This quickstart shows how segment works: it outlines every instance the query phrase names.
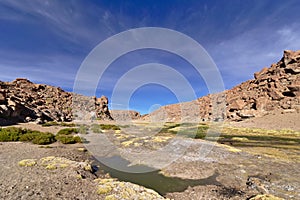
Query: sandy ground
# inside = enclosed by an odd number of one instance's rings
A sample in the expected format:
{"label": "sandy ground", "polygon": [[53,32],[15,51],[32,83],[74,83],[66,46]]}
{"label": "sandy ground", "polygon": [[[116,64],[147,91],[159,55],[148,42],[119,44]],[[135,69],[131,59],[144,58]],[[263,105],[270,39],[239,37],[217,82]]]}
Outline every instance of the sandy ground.
{"label": "sandy ground", "polygon": [[[237,199],[246,199],[255,194],[262,193],[269,193],[289,199],[296,199],[300,198],[299,178],[300,170],[299,163],[291,161],[287,162],[255,154],[250,154],[221,146],[214,148],[207,158],[201,160],[198,155],[201,144],[200,140],[193,140],[190,151],[183,157],[164,169],[163,172],[169,176],[192,179],[200,179],[208,177],[217,172],[219,174],[217,178],[220,185],[211,185],[190,187],[183,192],[170,193],[165,196],[172,199]],[[34,145],[29,143],[9,143],[0,143],[0,199],[104,199],[104,197],[96,194],[96,186],[93,181],[96,177],[92,174],[87,175],[84,179],[79,179],[74,176],[74,171],[65,169],[50,171],[40,167],[21,167],[17,164],[20,160],[36,158],[37,159],[48,156],[55,156],[64,157],[76,161],[83,161],[90,158],[89,152],[81,152],[76,149],[82,144],[68,145],[64,145],[57,142],[50,145],[53,148],[42,148],[38,145]],[[240,127],[250,127],[270,129],[287,129],[300,130],[299,113],[276,113],[239,122],[231,122],[229,125]],[[44,127],[31,123],[23,123],[15,126],[46,132],[57,133],[58,129],[67,128],[58,126]]]}
{"label": "sandy ground", "polygon": [[0,199],[10,200],[11,199],[87,199],[95,199],[98,197],[96,193],[95,184],[92,180],[93,175],[84,179],[80,179],[76,177],[76,172],[69,169],[46,170],[45,168],[37,166],[31,167],[22,167],[18,165],[18,161],[25,159],[38,159],[49,156],[58,156],[70,159],[76,161],[83,161],[88,158],[88,154],[77,151],[78,144],[72,145],[61,145],[57,143],[51,145],[52,148],[40,148],[40,146],[27,143],[16,142],[18,143],[9,142],[7,143],[0,143]]}
{"label": "sandy ground", "polygon": [[277,130],[284,129],[288,129],[300,131],[300,113],[286,113],[276,112],[260,117],[258,117],[239,122],[231,122],[230,125],[240,127],[263,128],[266,129]]}

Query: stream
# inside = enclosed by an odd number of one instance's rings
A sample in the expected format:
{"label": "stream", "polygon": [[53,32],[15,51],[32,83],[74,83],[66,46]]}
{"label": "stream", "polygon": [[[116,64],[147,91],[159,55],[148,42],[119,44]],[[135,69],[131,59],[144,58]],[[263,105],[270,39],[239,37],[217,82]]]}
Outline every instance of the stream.
{"label": "stream", "polygon": [[[124,181],[134,183],[154,190],[160,194],[163,195],[174,192],[181,192],[185,190],[190,186],[205,185],[222,185],[215,178],[220,174],[216,173],[209,177],[204,179],[194,179],[196,180],[188,179],[183,179],[175,177],[168,177],[161,174],[159,170],[147,166],[141,165],[137,165],[129,166],[130,162],[124,159],[120,156],[115,156],[111,157],[105,158],[102,157],[98,159],[94,158],[93,166],[99,166],[96,174],[103,173],[109,173],[112,178],[116,178],[120,181]],[[127,170],[121,171],[117,170],[108,166],[102,163],[113,163],[113,165],[108,164],[112,166],[116,164]],[[134,171],[150,171],[146,173],[134,173]],[[105,162],[100,162],[100,160],[103,161]],[[127,171],[133,171],[131,172]]]}

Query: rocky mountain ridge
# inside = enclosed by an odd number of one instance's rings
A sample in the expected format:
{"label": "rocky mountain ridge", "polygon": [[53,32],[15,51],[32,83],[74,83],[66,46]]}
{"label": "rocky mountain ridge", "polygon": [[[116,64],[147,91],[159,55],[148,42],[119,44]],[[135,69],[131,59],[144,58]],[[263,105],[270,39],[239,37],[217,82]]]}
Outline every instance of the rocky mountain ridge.
{"label": "rocky mountain ridge", "polygon": [[170,105],[163,106],[159,109],[142,118],[147,121],[151,119],[170,121],[194,121],[198,119],[201,121],[209,121],[223,119],[223,120],[240,121],[249,118],[261,116],[265,115],[274,111],[287,112],[293,112],[300,113],[300,50],[295,51],[285,50],[282,59],[278,62],[273,64],[268,68],[263,68],[261,71],[254,74],[254,79],[244,82],[231,89],[218,94],[212,94],[205,96],[193,101]]}
{"label": "rocky mountain ridge", "polygon": [[88,97],[76,94],[70,92],[66,92],[60,88],[51,86],[44,84],[36,84],[26,79],[19,78],[11,82],[4,82],[0,81],[0,124],[6,124],[18,122],[26,122],[35,121],[38,123],[42,123],[46,121],[73,121],[75,111],[80,111],[83,109],[88,112],[94,112],[96,118],[107,120],[112,120],[108,108],[108,101],[107,97],[103,96],[99,98],[93,97]]}

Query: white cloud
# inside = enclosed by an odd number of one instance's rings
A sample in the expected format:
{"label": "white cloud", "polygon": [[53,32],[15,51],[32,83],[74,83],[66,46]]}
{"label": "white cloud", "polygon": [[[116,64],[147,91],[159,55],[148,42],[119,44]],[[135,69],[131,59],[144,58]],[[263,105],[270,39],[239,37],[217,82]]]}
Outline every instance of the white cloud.
{"label": "white cloud", "polygon": [[269,67],[272,63],[277,62],[281,59],[284,49],[298,50],[300,47],[300,28],[298,28],[300,24],[295,24],[277,30],[273,27],[259,28],[251,30],[225,41],[223,41],[212,47],[209,51],[223,75],[224,82],[227,83],[227,87],[231,87],[243,81],[253,78],[253,73],[264,67]]}

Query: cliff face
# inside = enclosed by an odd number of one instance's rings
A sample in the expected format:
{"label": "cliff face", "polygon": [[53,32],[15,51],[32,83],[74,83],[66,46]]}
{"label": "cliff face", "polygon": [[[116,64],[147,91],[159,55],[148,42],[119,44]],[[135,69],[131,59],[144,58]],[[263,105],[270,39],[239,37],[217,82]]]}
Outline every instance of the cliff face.
{"label": "cliff face", "polygon": [[[274,111],[287,112],[300,112],[300,50],[296,51],[285,51],[282,59],[277,63],[273,64],[268,68],[263,68],[261,71],[254,74],[254,79],[242,83],[233,88],[222,93],[205,96],[193,101],[177,104],[165,106],[143,118],[147,120],[154,117],[163,118],[168,121],[187,121],[194,120],[198,117],[202,121],[208,121],[220,119],[239,121],[248,118],[264,115]],[[215,112],[212,111],[213,108]]]}
{"label": "cliff face", "polygon": [[110,110],[110,113],[114,120],[120,121],[135,120],[140,118],[141,116],[142,115],[138,112],[133,110]]}
{"label": "cliff face", "polygon": [[[88,97],[67,92],[66,92],[59,88],[43,84],[35,84],[26,79],[17,79],[11,82],[0,82],[0,123],[23,122],[35,121],[42,124],[45,121],[70,121],[74,119],[73,113],[74,109],[81,110],[84,105],[87,112],[94,112],[97,118],[104,119],[112,119],[108,109],[108,99],[104,96],[100,98]],[[76,96],[76,104],[74,99]]]}

